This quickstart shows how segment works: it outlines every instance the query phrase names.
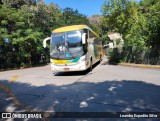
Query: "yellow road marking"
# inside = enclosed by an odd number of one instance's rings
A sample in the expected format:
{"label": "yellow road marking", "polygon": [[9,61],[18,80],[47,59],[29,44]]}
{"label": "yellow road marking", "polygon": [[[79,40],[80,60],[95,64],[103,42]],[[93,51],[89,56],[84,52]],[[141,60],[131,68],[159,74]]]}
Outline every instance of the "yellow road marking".
{"label": "yellow road marking", "polygon": [[10,78],[12,79],[8,81],[11,83],[13,83],[13,81],[14,81],[18,78],[20,77],[17,75],[15,75]]}

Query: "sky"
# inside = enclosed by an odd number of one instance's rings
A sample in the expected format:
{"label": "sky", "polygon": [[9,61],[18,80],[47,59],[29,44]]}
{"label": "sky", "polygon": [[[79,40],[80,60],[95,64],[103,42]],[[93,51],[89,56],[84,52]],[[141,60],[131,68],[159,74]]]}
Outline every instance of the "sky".
{"label": "sky", "polygon": [[101,11],[101,7],[103,3],[104,5],[104,0],[44,0],[46,4],[47,3],[48,4],[52,2],[56,4],[63,9],[64,8],[69,7],[74,9],[75,11],[76,9],[80,12],[79,13],[85,14],[87,16],[91,16],[95,14],[102,14]]}
{"label": "sky", "polygon": [[[104,0],[44,0],[44,2],[48,4],[52,2],[56,4],[61,8],[63,9],[67,7],[73,8],[75,10],[77,9],[79,12],[80,13],[84,14],[89,17],[96,14],[102,14],[101,10],[101,6],[104,4]],[[137,0],[135,1],[139,1],[141,0]]]}

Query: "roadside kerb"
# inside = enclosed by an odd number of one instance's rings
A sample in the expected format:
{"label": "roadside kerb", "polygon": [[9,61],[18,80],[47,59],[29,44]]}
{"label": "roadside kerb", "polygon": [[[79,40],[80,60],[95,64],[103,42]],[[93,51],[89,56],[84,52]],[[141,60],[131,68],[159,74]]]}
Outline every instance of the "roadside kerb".
{"label": "roadside kerb", "polygon": [[139,64],[125,63],[120,63],[117,65],[128,66],[136,67],[145,68],[151,68],[160,69],[160,65],[151,65]]}

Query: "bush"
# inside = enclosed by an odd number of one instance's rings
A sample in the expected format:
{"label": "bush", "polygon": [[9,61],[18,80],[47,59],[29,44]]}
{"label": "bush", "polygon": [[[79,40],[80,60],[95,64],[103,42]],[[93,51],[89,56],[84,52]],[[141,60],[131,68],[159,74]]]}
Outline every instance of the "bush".
{"label": "bush", "polygon": [[121,55],[120,50],[117,49],[119,48],[112,48],[114,49],[109,49],[109,63],[119,63],[121,59]]}

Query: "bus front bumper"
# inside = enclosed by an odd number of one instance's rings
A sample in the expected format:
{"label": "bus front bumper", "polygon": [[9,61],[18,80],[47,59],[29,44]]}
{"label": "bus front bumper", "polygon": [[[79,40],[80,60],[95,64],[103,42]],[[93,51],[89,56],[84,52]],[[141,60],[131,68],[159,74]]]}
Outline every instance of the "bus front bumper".
{"label": "bus front bumper", "polygon": [[89,63],[84,61],[85,62],[81,62],[73,65],[56,65],[52,63],[51,62],[51,67],[52,71],[57,72],[67,72],[80,71],[86,70],[89,66],[88,67]]}

